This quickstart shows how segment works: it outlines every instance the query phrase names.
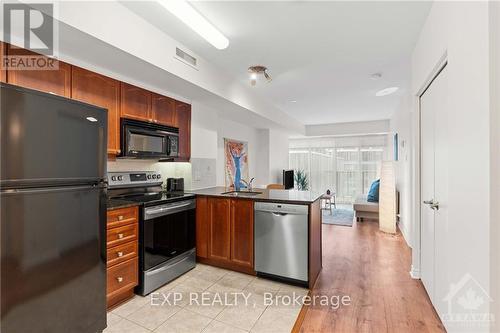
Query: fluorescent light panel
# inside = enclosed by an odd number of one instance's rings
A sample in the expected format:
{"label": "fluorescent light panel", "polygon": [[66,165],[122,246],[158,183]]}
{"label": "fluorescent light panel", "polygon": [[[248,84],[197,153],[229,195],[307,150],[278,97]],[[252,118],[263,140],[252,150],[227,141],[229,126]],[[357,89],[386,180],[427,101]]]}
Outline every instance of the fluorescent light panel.
{"label": "fluorescent light panel", "polygon": [[170,12],[193,30],[211,44],[218,49],[223,49],[227,48],[229,44],[229,40],[209,22],[188,3],[184,0],[160,0],[159,3]]}
{"label": "fluorescent light panel", "polygon": [[375,93],[377,94],[374,94],[378,97],[386,96],[391,94],[395,92],[400,88],[397,87],[390,87],[381,90]]}

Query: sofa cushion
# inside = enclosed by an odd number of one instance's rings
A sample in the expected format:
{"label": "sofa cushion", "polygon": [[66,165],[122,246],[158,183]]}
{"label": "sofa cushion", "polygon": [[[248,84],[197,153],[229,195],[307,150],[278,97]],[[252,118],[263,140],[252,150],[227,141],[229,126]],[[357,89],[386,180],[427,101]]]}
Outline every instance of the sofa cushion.
{"label": "sofa cushion", "polygon": [[360,196],[362,197],[358,197],[353,205],[353,209],[356,211],[362,211],[378,213],[379,211],[379,203],[377,202],[368,202],[366,196]]}
{"label": "sofa cushion", "polygon": [[378,202],[379,200],[379,193],[380,183],[380,179],[376,179],[371,185],[370,189],[368,193],[367,200],[369,202]]}

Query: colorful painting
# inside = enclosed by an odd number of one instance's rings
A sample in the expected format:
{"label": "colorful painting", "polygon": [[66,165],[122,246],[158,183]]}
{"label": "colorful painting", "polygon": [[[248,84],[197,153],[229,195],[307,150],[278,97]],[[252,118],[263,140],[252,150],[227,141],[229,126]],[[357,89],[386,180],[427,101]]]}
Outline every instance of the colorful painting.
{"label": "colorful painting", "polygon": [[248,181],[249,170],[248,169],[248,143],[230,139],[224,138],[225,167],[225,183],[226,187],[233,187],[237,190],[247,186],[241,181],[244,180]]}

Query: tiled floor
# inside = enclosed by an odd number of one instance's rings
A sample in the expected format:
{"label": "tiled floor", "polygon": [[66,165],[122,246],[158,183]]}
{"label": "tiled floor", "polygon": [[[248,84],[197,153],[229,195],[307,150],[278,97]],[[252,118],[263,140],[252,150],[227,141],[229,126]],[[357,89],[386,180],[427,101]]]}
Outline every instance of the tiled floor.
{"label": "tiled floor", "polygon": [[[243,332],[290,332],[300,311],[301,305],[287,304],[286,300],[293,296],[305,296],[309,290],[205,265],[198,264],[196,268],[158,290],[153,299],[152,294],[147,297],[136,296],[131,300],[108,313],[108,328],[103,332],[108,333],[146,333],[151,332],[164,333],[177,332],[181,333],[202,332],[208,333],[213,332],[221,333],[226,332],[234,333]],[[265,302],[265,293],[271,294],[283,302],[275,302],[269,306]]]}

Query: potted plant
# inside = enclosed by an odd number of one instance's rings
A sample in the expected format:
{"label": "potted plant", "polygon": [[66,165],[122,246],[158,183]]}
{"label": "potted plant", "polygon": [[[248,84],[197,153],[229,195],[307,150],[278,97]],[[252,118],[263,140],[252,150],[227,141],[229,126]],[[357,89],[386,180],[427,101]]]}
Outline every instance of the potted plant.
{"label": "potted plant", "polygon": [[297,170],[294,172],[295,176],[294,178],[297,189],[301,191],[305,191],[309,190],[309,184],[308,177],[305,171],[303,170]]}

